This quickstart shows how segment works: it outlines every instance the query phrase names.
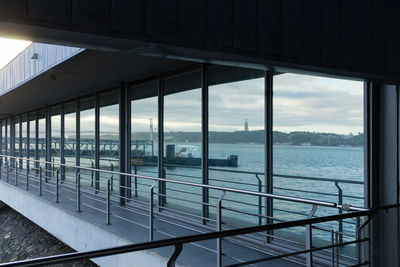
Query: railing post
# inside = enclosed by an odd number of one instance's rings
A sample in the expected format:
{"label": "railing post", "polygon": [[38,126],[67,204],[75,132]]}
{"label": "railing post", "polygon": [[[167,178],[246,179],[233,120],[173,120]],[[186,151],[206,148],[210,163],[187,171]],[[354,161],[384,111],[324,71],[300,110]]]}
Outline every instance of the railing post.
{"label": "railing post", "polygon": [[[340,246],[336,246],[336,267],[339,267],[339,247]],[[337,232],[335,232],[335,241],[336,245],[340,244],[339,243],[339,233]]]}
{"label": "railing post", "polygon": [[356,232],[355,230],[357,240],[358,242],[356,244],[356,250],[358,262],[359,265],[361,265],[361,246],[360,242],[361,238],[360,233],[360,217],[357,217],[356,220]]}
{"label": "railing post", "polygon": [[[113,175],[111,178],[111,191],[113,191]],[[114,168],[112,162],[111,165],[111,171],[114,171]]]}
{"label": "railing post", "polygon": [[155,183],[151,186],[150,190],[149,203],[149,241],[153,241],[154,237],[153,233],[154,227],[154,212],[153,208],[154,204],[154,187],[155,187],[157,183]]}
{"label": "railing post", "polygon": [[137,166],[134,166],[134,175],[135,175],[134,179],[135,193],[135,197],[139,196],[138,195],[137,190],[138,190],[137,177],[136,178],[137,172]]}
{"label": "railing post", "polygon": [[81,201],[80,196],[81,198],[80,189],[80,181],[81,171],[79,171],[76,177],[77,191],[77,196],[76,194],[77,202],[77,206],[76,211],[79,212],[81,211],[80,205],[81,207]]}
{"label": "railing post", "polygon": [[15,185],[18,186],[18,162],[19,161],[15,160]]}
{"label": "railing post", "polygon": [[107,182],[107,210],[106,208],[107,212],[107,215],[106,224],[109,225],[111,224],[110,219],[111,214],[110,197],[111,193],[110,192],[110,179],[108,179]]}
{"label": "railing post", "polygon": [[57,169],[56,174],[56,203],[59,203],[59,170],[61,169]]}
{"label": "railing post", "polygon": [[[338,204],[341,205],[343,204],[343,191],[341,187],[339,185],[338,181],[335,181],[335,185],[338,190]],[[344,221],[340,220],[338,222],[339,225],[338,232],[343,233],[343,222]],[[342,242],[343,242],[343,236],[341,233],[339,236],[339,241]],[[342,209],[339,209],[338,213],[341,214],[342,214]]]}
{"label": "railing post", "polygon": [[54,177],[55,165],[54,166],[55,159],[56,158],[52,157],[52,162],[51,173],[51,177]]}
{"label": "railing post", "polygon": [[42,196],[42,166],[40,166],[39,169],[39,195]]}
{"label": "railing post", "polygon": [[94,164],[92,160],[91,163],[91,169],[92,167],[91,174],[91,187],[93,187],[94,175],[94,170],[93,172]]}
{"label": "railing post", "polygon": [[331,231],[331,244],[332,246],[331,251],[332,249],[331,254],[331,266],[334,266],[335,262],[335,246],[334,248],[335,242],[335,233],[333,229]]}
{"label": "railing post", "polygon": [[[260,196],[258,196],[258,215],[259,213],[258,220],[258,224],[261,225],[262,225],[262,197]],[[258,174],[255,174],[256,177],[258,181],[258,192],[261,193],[262,191],[262,184],[261,180],[258,176]]]}
{"label": "railing post", "polygon": [[175,267],[175,264],[176,260],[179,256],[182,250],[182,244],[177,244],[176,243],[174,252],[171,256],[167,264],[167,267]]}
{"label": "railing post", "polygon": [[26,162],[26,170],[27,168],[26,173],[26,190],[29,190],[29,159],[27,159]]}
{"label": "railing post", "polygon": [[10,170],[9,162],[7,159],[6,163],[7,173],[7,182],[9,182],[9,178]]}
{"label": "railing post", "polygon": [[[309,224],[307,225],[306,226],[306,248],[307,250],[312,249],[312,226],[313,225]],[[312,253],[313,252],[310,252],[306,253],[306,265],[307,267],[311,267],[313,266]],[[313,205],[311,210],[307,218],[309,218],[311,219],[315,213],[317,209],[317,205]]]}
{"label": "railing post", "polygon": [[[222,201],[224,197],[226,192],[224,191],[223,191],[217,202],[217,225],[216,223],[217,229],[216,229],[219,233],[222,229]],[[222,238],[217,238],[217,267],[221,267],[222,265]]]}

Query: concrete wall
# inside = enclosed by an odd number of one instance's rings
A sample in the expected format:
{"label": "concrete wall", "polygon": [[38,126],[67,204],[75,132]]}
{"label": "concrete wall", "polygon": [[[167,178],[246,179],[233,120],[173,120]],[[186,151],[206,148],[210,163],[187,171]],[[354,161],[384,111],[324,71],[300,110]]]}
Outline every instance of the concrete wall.
{"label": "concrete wall", "polygon": [[[104,229],[78,217],[73,214],[28,193],[4,182],[0,181],[0,200],[33,222],[41,227],[61,241],[78,251],[84,251],[88,250],[112,247],[131,243],[130,241],[114,233],[109,232]],[[133,262],[138,266],[166,266],[168,259],[160,254],[150,251],[139,251],[141,252],[130,253],[96,259],[92,260],[100,266],[131,266]]]}

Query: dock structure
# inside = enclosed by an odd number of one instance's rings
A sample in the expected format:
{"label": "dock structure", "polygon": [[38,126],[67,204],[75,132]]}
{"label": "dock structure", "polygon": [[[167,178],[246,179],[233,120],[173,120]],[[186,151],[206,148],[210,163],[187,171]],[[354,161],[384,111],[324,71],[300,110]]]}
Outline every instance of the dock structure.
{"label": "dock structure", "polygon": [[[400,3],[394,0],[345,1],[341,0],[281,1],[248,0],[134,1],[32,1],[1,0],[0,5],[0,36],[31,40],[32,44],[0,70],[0,200],[76,250],[75,254],[33,260],[32,264],[47,265],[79,259],[90,259],[101,266],[217,266],[269,265],[274,266],[400,266],[400,248],[400,53],[398,47]],[[355,106],[352,96],[358,90],[359,106],[355,120],[349,120],[346,126],[361,125],[363,134],[358,135],[364,145],[358,164],[363,166],[359,180],[345,175],[354,171],[350,166],[345,173],[330,168],[328,177],[300,175],[308,170],[319,170],[321,166],[307,160],[307,154],[283,156],[291,161],[304,160],[307,167],[283,166],[288,173],[276,173],[279,158],[275,153],[273,129],[281,118],[285,127],[301,128],[303,115],[313,126],[322,128],[328,125],[323,110],[340,122],[354,113],[347,109]],[[175,131],[177,140],[186,141],[181,132],[190,132],[199,148],[197,157],[188,152],[179,157],[172,149],[170,131]],[[233,133],[231,144],[221,137],[219,147],[212,142],[212,133],[240,131],[242,137],[250,138],[256,128],[259,141],[241,139]],[[298,103],[285,110],[294,111],[287,116],[277,116],[278,98],[285,99],[279,103]],[[150,135],[136,132],[146,128],[150,117]],[[318,107],[315,112],[306,112],[312,102]],[[320,158],[327,164],[333,159],[322,154]],[[334,143],[333,137],[329,135],[322,142]],[[104,166],[102,160],[119,163]],[[312,145],[300,138],[299,145]],[[7,266],[21,266],[20,261]],[[104,134],[115,133],[115,138]],[[220,160],[214,155],[225,155]]]}

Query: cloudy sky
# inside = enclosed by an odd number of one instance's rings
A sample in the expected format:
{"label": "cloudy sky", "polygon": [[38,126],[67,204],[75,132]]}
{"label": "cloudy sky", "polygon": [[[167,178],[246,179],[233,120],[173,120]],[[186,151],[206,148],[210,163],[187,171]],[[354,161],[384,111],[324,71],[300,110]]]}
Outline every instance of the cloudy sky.
{"label": "cloudy sky", "polygon": [[[328,132],[344,134],[363,132],[363,86],[362,82],[310,76],[291,74],[284,74],[274,77],[274,130],[288,132],[295,131]],[[209,88],[209,130],[214,131],[232,131],[243,130],[245,118],[248,120],[250,130],[264,129],[264,82],[262,78],[252,80],[214,86]],[[170,95],[165,97],[165,131],[201,131],[201,100],[200,89]],[[134,105],[132,122],[137,131],[148,131],[149,123],[149,118],[153,118],[155,125],[157,117],[157,99],[152,99],[139,101]]]}

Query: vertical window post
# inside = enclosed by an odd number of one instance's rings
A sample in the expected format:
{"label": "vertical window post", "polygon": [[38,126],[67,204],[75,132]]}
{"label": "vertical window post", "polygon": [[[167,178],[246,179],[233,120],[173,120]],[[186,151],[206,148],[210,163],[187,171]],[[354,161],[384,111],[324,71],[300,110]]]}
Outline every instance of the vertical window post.
{"label": "vertical window post", "polygon": [[[160,75],[158,77],[158,134],[158,176],[161,178],[165,178],[165,173],[163,163],[164,147],[164,95],[162,81]],[[165,182],[160,181],[158,185],[159,197],[159,206],[164,206],[166,201],[166,193]]]}
{"label": "vertical window post", "polygon": [[[100,156],[99,152],[100,140],[99,142],[100,136],[99,137],[100,131],[100,109],[99,96],[100,95],[96,94],[95,105],[95,168],[98,169],[100,168]],[[100,177],[98,171],[96,171],[95,174],[95,190],[96,194],[99,189],[99,181]]]}
{"label": "vertical window post", "polygon": [[[61,107],[61,109],[60,114],[61,112],[60,120],[61,118],[60,141],[60,160],[61,164],[65,164],[65,153],[64,149],[65,143],[65,122],[64,109],[64,105],[62,102]],[[65,179],[65,167],[63,166],[61,166],[60,171],[61,181],[64,181]]]}
{"label": "vertical window post", "polygon": [[[202,171],[202,184],[207,185],[209,176],[208,165],[208,155],[209,157],[208,148],[209,150],[208,139],[208,92],[207,73],[207,69],[204,63],[203,65],[201,74],[202,76],[201,82],[202,81],[201,87],[202,93],[202,107],[201,111],[202,115],[202,161],[201,165]],[[202,210],[202,223],[206,225],[207,219],[209,216],[209,206],[207,205],[209,201],[209,192],[208,188],[202,188],[202,203],[203,201]]]}
{"label": "vertical window post", "polygon": [[[127,140],[126,135],[127,137],[127,130],[125,126],[128,123],[126,115],[127,115],[125,93],[127,90],[127,83],[122,81],[120,85],[119,98],[119,118],[120,116],[119,123],[119,171],[122,173],[126,173],[127,161]],[[125,175],[121,175],[119,180],[120,196],[120,204],[125,206],[127,195],[127,187],[129,186],[127,182],[127,178]]]}
{"label": "vertical window post", "polygon": [[[273,73],[270,71],[265,71],[265,91],[264,110],[265,116],[264,114],[265,125],[264,123],[265,131],[265,192],[273,194],[273,139],[272,141],[273,133]],[[265,214],[267,217],[266,223],[269,224],[273,223],[272,219],[273,213],[273,201],[270,197],[265,200]],[[268,232],[267,242],[270,242],[270,238],[271,232]]]}

